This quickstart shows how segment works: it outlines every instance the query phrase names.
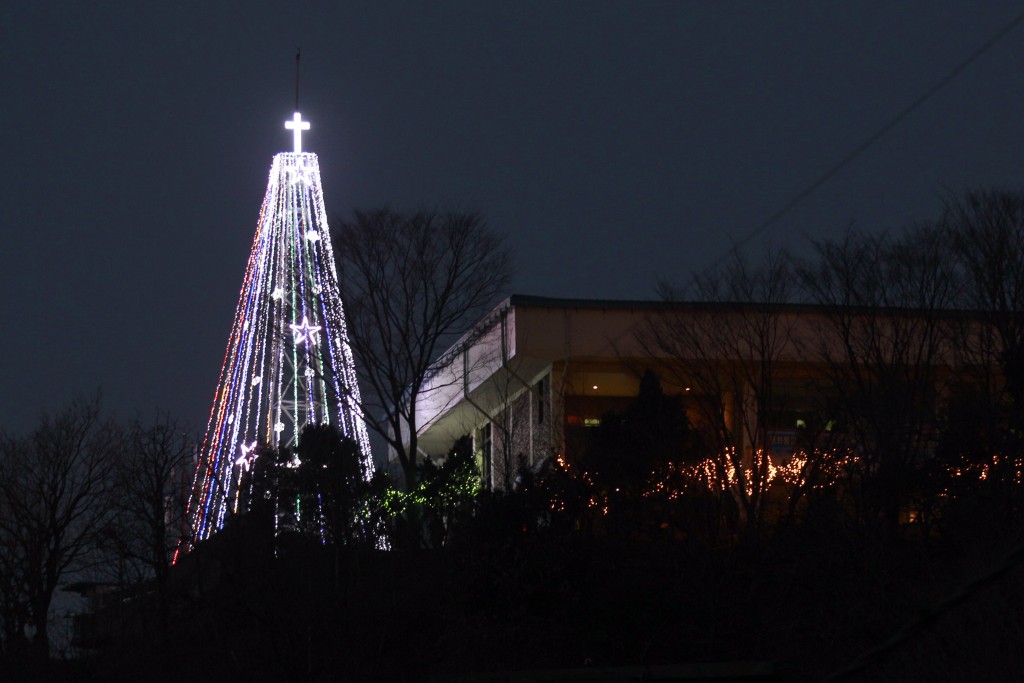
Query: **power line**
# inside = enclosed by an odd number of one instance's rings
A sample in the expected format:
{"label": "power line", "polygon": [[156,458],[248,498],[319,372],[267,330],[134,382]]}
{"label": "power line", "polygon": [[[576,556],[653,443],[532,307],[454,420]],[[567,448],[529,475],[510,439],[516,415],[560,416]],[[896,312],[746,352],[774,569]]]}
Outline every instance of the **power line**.
{"label": "power line", "polygon": [[996,566],[973,579],[932,605],[921,607],[914,618],[886,640],[868,649],[844,666],[825,677],[824,681],[835,681],[863,671],[871,665],[880,661],[882,657],[915,637],[928,626],[947,614],[951,609],[975,595],[979,590],[999,580],[1024,561],[1024,545],[1018,545]]}
{"label": "power line", "polygon": [[733,248],[719,256],[706,268],[705,272],[713,270],[718,266],[734,251],[757,237],[839,172],[947,85],[1021,23],[1024,19],[1024,11],[1022,11],[970,54],[943,77],[907,105],[875,132],[858,145],[784,205],[738,242],[734,244]]}

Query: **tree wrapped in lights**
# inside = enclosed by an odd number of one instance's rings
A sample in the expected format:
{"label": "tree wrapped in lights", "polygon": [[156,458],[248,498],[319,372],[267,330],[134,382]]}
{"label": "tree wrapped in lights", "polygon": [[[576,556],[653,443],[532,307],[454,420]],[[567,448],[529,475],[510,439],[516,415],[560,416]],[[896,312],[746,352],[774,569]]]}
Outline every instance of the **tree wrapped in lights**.
{"label": "tree wrapped in lights", "polygon": [[284,126],[294,131],[294,152],[276,154],[243,282],[188,505],[192,542],[203,540],[222,527],[228,514],[237,514],[252,479],[245,476],[262,450],[295,446],[305,425],[332,425],[360,446],[364,476],[368,468],[369,441],[359,407],[360,398],[327,223],[317,155],[301,151],[301,133],[310,127],[298,113]]}

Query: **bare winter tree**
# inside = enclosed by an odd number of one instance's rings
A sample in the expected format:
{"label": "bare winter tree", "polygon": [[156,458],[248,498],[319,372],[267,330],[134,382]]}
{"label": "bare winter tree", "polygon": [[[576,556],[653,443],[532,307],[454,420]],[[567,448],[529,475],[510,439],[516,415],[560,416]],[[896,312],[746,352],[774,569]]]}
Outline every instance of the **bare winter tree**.
{"label": "bare winter tree", "polygon": [[[947,198],[943,222],[952,239],[956,256],[964,277],[963,307],[971,312],[962,320],[955,345],[962,376],[953,386],[944,435],[937,454],[944,460],[983,464],[991,468],[984,484],[987,496],[1015,509],[1018,505],[1018,462],[1024,452],[1024,194],[1004,191],[976,190]],[[958,488],[975,484],[953,480],[952,484]],[[989,510],[1000,509],[993,499]]]}
{"label": "bare winter tree", "polygon": [[701,304],[688,305],[679,303],[683,293],[665,284],[660,287],[663,298],[676,306],[651,318],[638,332],[637,339],[650,357],[664,359],[662,374],[688,390],[710,457],[715,463],[716,488],[722,493],[727,517],[730,509],[739,511],[744,528],[756,532],[763,518],[769,484],[769,427],[767,420],[775,405],[775,384],[783,356],[792,349],[791,333],[794,321],[783,309],[791,300],[793,286],[786,253],[770,253],[763,265],[753,266],[736,253],[723,271],[698,278],[693,284]]}
{"label": "bare winter tree", "polygon": [[1000,365],[1005,379],[1004,389],[1018,407],[1024,407],[1024,194],[994,191],[970,191],[961,198],[950,198],[946,203],[944,221],[953,238],[953,242],[966,278],[965,295],[966,306],[977,313],[995,338],[990,340],[986,335],[973,337],[982,343],[975,348],[977,365]]}
{"label": "bare winter tree", "polygon": [[901,510],[911,500],[923,462],[933,451],[938,430],[939,400],[946,375],[941,369],[952,361],[949,310],[959,301],[960,281],[945,230],[938,226],[920,226],[900,236],[870,235],[851,230],[840,240],[815,242],[816,257],[799,269],[800,281],[809,299],[821,307],[820,324],[806,345],[807,353],[826,366],[837,401],[843,428],[859,447],[859,460],[850,483],[863,521],[879,520],[894,528]]}
{"label": "bare winter tree", "polygon": [[408,491],[415,487],[422,391],[446,360],[439,357],[497,301],[508,283],[512,273],[511,257],[502,237],[488,227],[477,213],[437,212],[402,213],[383,209],[369,212],[356,212],[352,220],[341,222],[334,242],[350,337],[364,394],[362,408],[367,424],[385,439],[400,463]]}
{"label": "bare winter tree", "polygon": [[101,420],[98,398],[87,401],[78,400],[54,416],[45,415],[34,432],[25,437],[3,436],[0,445],[0,552],[3,558],[5,597],[13,598],[14,604],[4,609],[5,637],[18,637],[28,626],[36,629],[31,643],[44,657],[49,650],[48,615],[54,592],[66,573],[84,569],[97,560],[102,538],[109,530],[112,512],[108,504],[115,463],[121,446],[122,434],[115,424]]}
{"label": "bare winter tree", "polygon": [[194,439],[175,421],[165,416],[147,424],[137,420],[130,426],[122,456],[117,463],[115,486],[110,504],[116,519],[108,538],[119,561],[119,581],[134,581],[149,579],[155,580],[161,624],[166,618],[166,583],[174,550],[179,544],[185,521],[186,487],[190,481],[194,466],[192,458]]}

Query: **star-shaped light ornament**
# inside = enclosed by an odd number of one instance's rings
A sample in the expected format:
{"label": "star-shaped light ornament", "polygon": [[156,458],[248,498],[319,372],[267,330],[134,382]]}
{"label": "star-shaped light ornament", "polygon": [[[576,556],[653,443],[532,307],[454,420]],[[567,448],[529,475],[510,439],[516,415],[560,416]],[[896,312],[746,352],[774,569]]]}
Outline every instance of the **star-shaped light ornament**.
{"label": "star-shaped light ornament", "polygon": [[244,471],[248,472],[250,469],[258,454],[255,451],[257,441],[253,441],[251,444],[247,445],[243,443],[240,446],[241,454],[239,458],[235,461],[235,465],[243,467]]}
{"label": "star-shaped light ornament", "polygon": [[301,325],[291,324],[288,326],[292,329],[294,336],[294,343],[297,345],[308,341],[309,343],[318,344],[318,334],[322,326],[314,325],[310,325],[306,316],[304,316]]}

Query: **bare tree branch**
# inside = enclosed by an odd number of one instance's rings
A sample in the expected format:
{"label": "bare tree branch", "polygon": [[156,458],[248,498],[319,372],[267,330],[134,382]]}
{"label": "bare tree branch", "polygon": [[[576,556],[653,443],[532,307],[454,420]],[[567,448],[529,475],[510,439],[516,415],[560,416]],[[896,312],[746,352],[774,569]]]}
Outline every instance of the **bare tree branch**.
{"label": "bare tree branch", "polygon": [[[14,617],[16,626],[35,625],[33,643],[45,657],[49,646],[47,617],[54,592],[62,578],[69,572],[81,569],[93,562],[112,521],[112,510],[108,504],[116,461],[124,437],[115,424],[101,420],[98,397],[91,400],[78,400],[54,416],[44,415],[35,431],[22,438],[3,436],[0,442],[0,535],[0,554],[7,576],[3,590],[18,603],[3,610],[5,622]],[[5,623],[5,631],[10,632],[10,624]]]}
{"label": "bare tree branch", "polygon": [[368,212],[356,212],[352,219],[341,223],[334,242],[350,335],[364,394],[362,409],[368,425],[383,436],[400,463],[410,492],[415,485],[418,430],[417,412],[426,385],[441,365],[438,358],[488,310],[503,292],[511,276],[511,257],[502,237],[488,228],[480,214],[423,212],[408,214],[381,209]]}

